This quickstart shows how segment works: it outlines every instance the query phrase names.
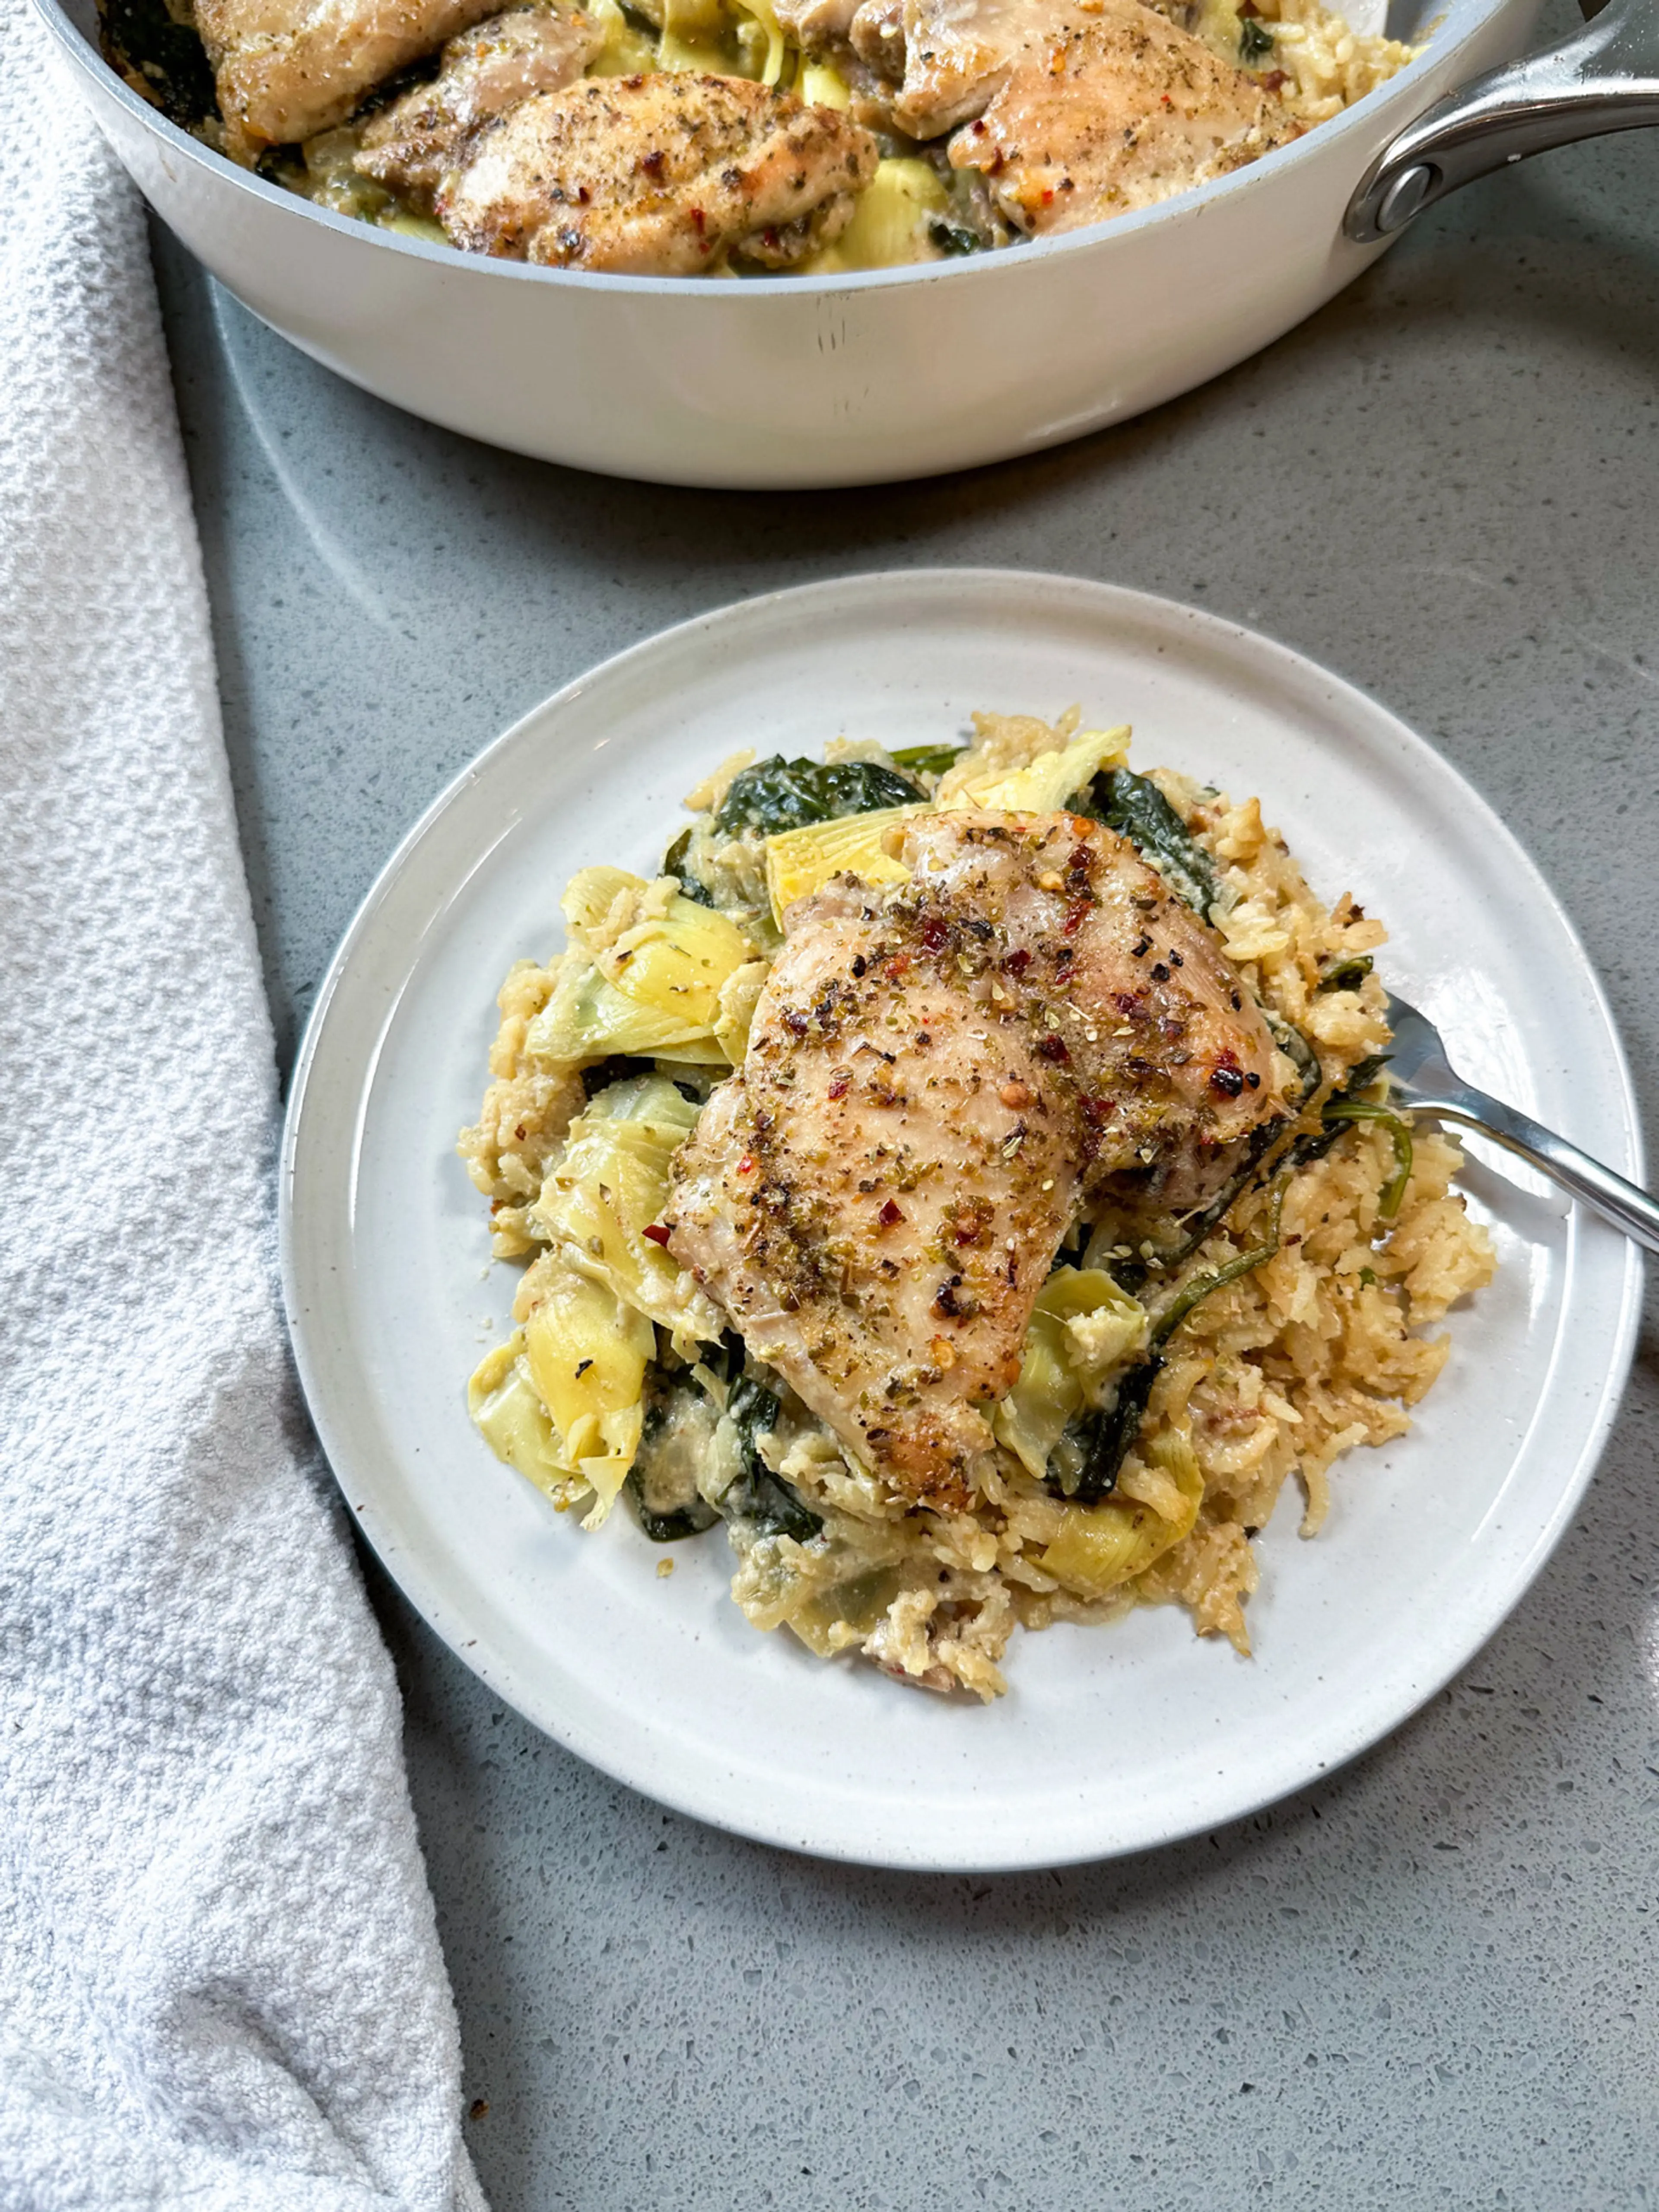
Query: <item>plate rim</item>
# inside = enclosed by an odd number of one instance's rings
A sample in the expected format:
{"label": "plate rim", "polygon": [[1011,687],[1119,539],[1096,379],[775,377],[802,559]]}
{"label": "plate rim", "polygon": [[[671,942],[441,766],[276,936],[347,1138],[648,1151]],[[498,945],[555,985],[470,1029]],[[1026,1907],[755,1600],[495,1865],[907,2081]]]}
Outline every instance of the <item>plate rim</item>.
{"label": "plate rim", "polygon": [[[656,630],[580,672],[500,731],[451,777],[404,834],[359,902],[324,973],[293,1066],[279,1148],[278,1266],[284,1314],[304,1400],[333,1480],[358,1531],[406,1600],[463,1664],[532,1725],[605,1774],[655,1802],[755,1842],[833,1862],[921,1873],[953,1874],[1030,1871],[1094,1863],[1163,1848],[1245,1820],[1352,1764],[1406,1725],[1478,1654],[1523,1601],[1565,1535],[1604,1452],[1632,1367],[1641,1315],[1644,1265],[1640,1249],[1626,1238],[1617,1322],[1572,1472],[1504,1587],[1450,1660],[1440,1660],[1381,1727],[1364,1723],[1358,1738],[1289,1784],[1276,1779],[1220,1816],[1212,1811],[1147,1840],[1111,1841],[1085,1849],[1006,1850],[969,1859],[886,1841],[866,1846],[798,1836],[784,1821],[719,1803],[714,1787],[697,1802],[685,1791],[641,1780],[636,1766],[529,1694],[512,1662],[481,1653],[466,1622],[397,1542],[392,1523],[370,1525],[356,1499],[374,1489],[336,1448],[338,1435],[308,1342],[301,1256],[302,1198],[295,1170],[309,1099],[335,1003],[362,940],[427,838],[492,760],[592,686],[721,623],[775,621],[778,609],[816,599],[920,586],[1028,591],[1035,586],[1096,599],[1104,621],[1181,617],[1217,650],[1243,650],[1305,683],[1311,678],[1327,689],[1337,713],[1351,701],[1366,718],[1382,720],[1473,799],[1553,920],[1577,962],[1616,1071],[1626,1154],[1622,1172],[1645,1182],[1645,1145],[1628,1056],[1599,973],[1559,896],[1510,824],[1431,741],[1364,688],[1309,654],[1248,624],[1163,593],[1063,572],[976,565],[924,564],[911,568],[855,570],[731,599]],[[1568,1216],[1566,1296],[1570,1296],[1585,1217],[1576,1205]],[[373,1088],[377,1046],[355,1095],[358,1118]]]}

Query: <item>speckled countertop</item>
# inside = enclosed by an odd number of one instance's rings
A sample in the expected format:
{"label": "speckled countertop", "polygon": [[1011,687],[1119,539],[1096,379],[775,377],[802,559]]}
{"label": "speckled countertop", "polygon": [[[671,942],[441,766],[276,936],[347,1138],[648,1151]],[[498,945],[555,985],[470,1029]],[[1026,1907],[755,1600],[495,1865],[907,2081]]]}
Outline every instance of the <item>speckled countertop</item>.
{"label": "speckled countertop", "polygon": [[[1241,2206],[1620,2208],[1659,2203],[1659,1347],[1650,1323],[1616,1435],[1578,1522],[1511,1622],[1450,1690],[1358,1765],[1267,1814],[1174,1850],[1052,1875],[962,1881],[875,1874],[791,1858],[670,1815],[575,1761],[498,1705],[368,1567],[406,1692],[410,1776],[462,2021],[474,2154],[495,2212],[777,2206],[824,2212]],[[336,939],[393,843],[443,782],[496,731],[588,664],[679,617],[756,589],[866,567],[955,561],[1074,570],[1189,599],[1264,627],[1361,683],[1434,739],[1512,823],[1562,894],[1607,981],[1646,1100],[1659,1101],[1659,143],[1645,134],[1552,157],[1454,199],[1337,303],[1254,363],[1141,422],[1040,459],[928,486],[776,498],[657,490],[560,472],[464,443],[351,391],[264,331],[162,240],[163,291],[206,547],[233,770],[284,1058]]]}

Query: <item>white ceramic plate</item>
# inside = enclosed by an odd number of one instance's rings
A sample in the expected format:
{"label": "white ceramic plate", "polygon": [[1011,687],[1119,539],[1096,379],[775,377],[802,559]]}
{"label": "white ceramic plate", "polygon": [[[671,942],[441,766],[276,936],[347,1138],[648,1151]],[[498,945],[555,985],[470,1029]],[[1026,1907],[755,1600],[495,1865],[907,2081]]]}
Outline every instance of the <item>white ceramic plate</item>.
{"label": "white ceramic plate", "polygon": [[284,1278],[302,1377],[325,1448],[363,1530],[415,1606],[502,1698],[581,1756],[646,1793],[721,1826],[811,1852],[898,1867],[981,1870],[1060,1863],[1146,1847],[1238,1817],[1347,1760],[1401,1722],[1480,1648],[1538,1573],[1589,1479],[1630,1360],[1640,1278],[1634,1248],[1547,1192],[1472,1165],[1468,1184],[1501,1250],[1498,1281],[1454,1321],[1455,1354],[1407,1440],[1341,1462],[1326,1533],[1300,1542],[1292,1498],[1258,1543],[1263,1579],[1249,1608],[1255,1658],[1195,1638],[1182,1612],[1144,1610],[1113,1628],[1018,1635],[1008,1656],[1009,1696],[986,1710],[911,1692],[861,1664],[825,1664],[750,1626],[725,1596],[732,1560],[720,1533],[676,1549],[672,1578],[623,1511],[590,1537],[491,1455],[465,1416],[465,1378],[507,1316],[515,1271],[487,1268],[483,1210],[452,1148],[481,1091],[498,982],[513,958],[556,946],[559,892],[575,867],[609,859],[653,872],[689,787],[738,745],[814,753],[840,732],[897,745],[957,737],[975,707],[1133,720],[1140,764],[1169,763],[1263,801],[1324,896],[1350,888],[1393,928],[1388,977],[1438,1019],[1468,1075],[1639,1178],[1639,1141],[1626,1063],[1593,972],[1559,903],[1494,814],[1425,744],[1361,694],[1288,650],[1214,617],[1151,597],[1076,580],[961,569],[866,576],[754,599],[670,630],[569,685],[489,747],[411,831],[362,908],[326,980],[297,1070],[284,1152]]}

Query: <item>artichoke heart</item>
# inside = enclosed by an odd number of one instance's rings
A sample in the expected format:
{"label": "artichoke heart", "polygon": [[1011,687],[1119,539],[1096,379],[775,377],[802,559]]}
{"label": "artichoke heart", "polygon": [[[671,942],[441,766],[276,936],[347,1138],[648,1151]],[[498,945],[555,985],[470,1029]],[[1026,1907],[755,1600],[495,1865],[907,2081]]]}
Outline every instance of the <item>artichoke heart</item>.
{"label": "artichoke heart", "polygon": [[1064,1432],[1088,1407],[1099,1404],[1111,1373],[1146,1347],[1148,1316],[1139,1303],[1121,1290],[1106,1270],[1062,1267],[1053,1271],[1038,1296],[1027,1331],[1018,1381],[997,1407],[993,1423],[994,1434],[1036,1480],[1043,1479],[1052,1454]]}
{"label": "artichoke heart", "polygon": [[650,1074],[613,1084],[597,1095],[570,1127],[565,1145],[530,1213],[532,1224],[555,1246],[563,1249],[574,1268],[607,1285],[628,1306],[672,1333],[680,1352],[689,1357],[698,1340],[717,1340],[724,1325],[718,1310],[648,1231],[659,1223],[668,1197],[671,1162],[696,1121],[698,1111],[665,1076]]}
{"label": "artichoke heart", "polygon": [[1081,731],[1062,749],[1043,752],[1024,768],[1011,773],[991,772],[965,780],[949,805],[966,804],[987,811],[1018,813],[1056,811],[1083,791],[1103,768],[1120,765],[1127,759],[1131,731],[1127,724],[1106,731]]}
{"label": "artichoke heart", "polygon": [[787,906],[843,872],[870,884],[904,882],[911,871],[885,847],[890,834],[911,816],[927,811],[924,807],[906,805],[879,809],[784,831],[766,839],[766,878],[774,917],[781,929]]}
{"label": "artichoke heart", "polygon": [[1191,1533],[1204,1495],[1204,1479],[1189,1437],[1170,1431],[1152,1440],[1146,1455],[1158,1471],[1170,1479],[1180,1500],[1176,1518],[1170,1519],[1149,1504],[1119,1496],[1094,1505],[1070,1505],[1063,1510],[1060,1533],[1039,1554],[1038,1565],[1067,1589],[1088,1600],[1103,1598],[1148,1568],[1159,1556]]}
{"label": "artichoke heart", "polygon": [[684,896],[668,878],[651,885],[620,869],[595,867],[574,878],[563,902],[573,939],[550,1000],[528,1026],[526,1049],[538,1060],[567,1063],[618,1054],[663,1057],[719,1066],[726,1061],[714,1033],[722,1022],[721,994],[732,975],[754,958],[753,948],[729,917]]}
{"label": "artichoke heart", "polygon": [[624,1303],[610,1286],[567,1267],[556,1268],[523,1326],[528,1375],[558,1434],[562,1460],[593,1491],[596,1502],[582,1524],[592,1528],[605,1519],[632,1466],[641,1431],[643,1374],[656,1346],[652,1323]]}

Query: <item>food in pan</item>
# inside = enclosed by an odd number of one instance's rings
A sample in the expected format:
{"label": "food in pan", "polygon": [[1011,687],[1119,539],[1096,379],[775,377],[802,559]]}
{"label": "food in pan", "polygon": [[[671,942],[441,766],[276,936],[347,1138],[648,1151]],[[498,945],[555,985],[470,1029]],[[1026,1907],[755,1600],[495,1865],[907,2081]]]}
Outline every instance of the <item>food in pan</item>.
{"label": "food in pan", "polygon": [[736,757],[700,788],[655,879],[608,865],[582,869],[565,891],[566,950],[508,974],[483,1109],[459,1147],[491,1210],[495,1255],[527,1261],[510,1334],[471,1378],[472,1413],[495,1452],[593,1529],[624,1495],[646,1536],[667,1545],[723,1525],[738,1561],[732,1597],[758,1627],[786,1626],[820,1656],[860,1652],[903,1681],[994,1697],[1011,1632],[1174,1600],[1244,1651],[1255,1537],[1295,1474],[1310,1534],[1326,1516],[1331,1465],[1356,1445],[1397,1437],[1448,1357],[1449,1340],[1420,1333],[1492,1274],[1491,1245],[1450,1186],[1460,1155],[1389,1103],[1384,994],[1371,964],[1385,932],[1347,896],[1324,907],[1253,797],[1238,803],[1174,771],[1130,769],[1127,730],[1084,731],[981,714],[972,746],[896,752],[838,741],[820,763]]}
{"label": "food in pan", "polygon": [[1401,68],[1412,50],[1387,38],[1358,36],[1319,0],[530,0],[503,10],[492,0],[100,0],[104,52],[135,88],[234,158],[334,210],[474,252],[565,268],[651,275],[826,273],[939,260],[1095,223],[1226,174],[1326,120]]}

